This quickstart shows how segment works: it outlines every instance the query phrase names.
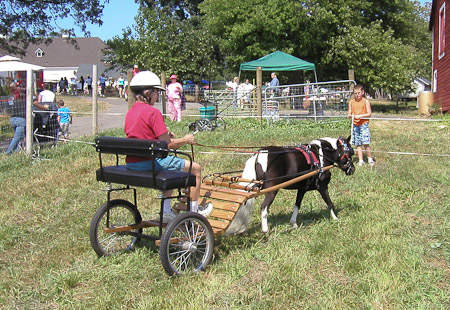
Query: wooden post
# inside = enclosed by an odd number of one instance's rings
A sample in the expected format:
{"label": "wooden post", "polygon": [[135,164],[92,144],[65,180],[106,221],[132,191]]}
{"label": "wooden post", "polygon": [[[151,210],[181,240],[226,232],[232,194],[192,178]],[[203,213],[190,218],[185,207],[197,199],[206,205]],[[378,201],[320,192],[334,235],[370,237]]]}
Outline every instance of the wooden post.
{"label": "wooden post", "polygon": [[195,96],[195,102],[199,102],[199,88],[197,84],[195,84],[195,93],[194,98]]}
{"label": "wooden post", "polygon": [[[355,69],[349,69],[348,72],[348,79],[351,81],[355,81],[354,70]],[[354,83],[350,82],[349,85],[350,92],[351,91],[353,91]]]}
{"label": "wooden post", "polygon": [[[162,93],[161,100],[162,108],[162,112],[163,116],[166,115],[166,104],[167,98],[166,93],[164,90]],[[161,86],[164,88],[166,88],[166,73],[163,71],[161,74]]]}
{"label": "wooden post", "polygon": [[127,85],[128,93],[128,110],[130,109],[135,102],[135,96],[133,92],[130,87],[130,83],[133,76],[132,71],[133,70],[128,70],[127,73],[128,87]]}
{"label": "wooden post", "polygon": [[33,103],[32,105],[33,97],[33,71],[30,69],[27,70],[26,94],[26,153],[29,158],[32,154],[33,134],[33,120],[32,111]]}
{"label": "wooden post", "polygon": [[257,104],[257,117],[259,117],[262,121],[262,68],[260,67],[258,67],[256,73],[256,82],[257,90],[256,88]]}
{"label": "wooden post", "polygon": [[98,116],[98,87],[97,83],[98,79],[98,70],[97,65],[93,65],[92,84],[92,109],[93,133],[95,136],[98,132],[98,122],[97,124]]}

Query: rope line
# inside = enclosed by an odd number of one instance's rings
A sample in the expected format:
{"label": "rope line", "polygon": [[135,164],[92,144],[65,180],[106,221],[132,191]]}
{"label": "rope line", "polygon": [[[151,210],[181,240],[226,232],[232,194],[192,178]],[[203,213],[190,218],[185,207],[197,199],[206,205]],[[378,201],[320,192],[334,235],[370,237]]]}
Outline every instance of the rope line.
{"label": "rope line", "polygon": [[[233,154],[240,155],[246,155],[259,153],[254,151],[246,151],[235,149],[238,148],[264,148],[262,147],[239,147],[235,146],[231,147],[214,146],[210,146],[196,143],[195,145],[205,147],[215,148],[222,149],[227,149],[232,152],[224,152],[202,151],[197,151],[194,153],[205,154],[212,154],[233,155]],[[412,152],[390,151],[373,151],[372,149],[372,153],[388,154],[399,155],[424,156],[446,157],[450,157],[450,154],[442,154],[422,153]],[[77,140],[58,138],[58,141],[63,141],[77,143],[82,143],[90,145],[94,145],[96,143]],[[44,135],[36,134],[34,136],[54,139],[54,137]]]}
{"label": "rope line", "polygon": [[[444,122],[449,120],[439,119],[433,119],[411,118],[400,118],[378,117],[372,117],[368,118],[361,118],[364,119],[374,120],[397,121],[407,121],[428,122]],[[285,119],[294,118],[292,119],[299,118],[347,118],[347,115],[316,115],[318,116],[301,114],[295,115],[287,115],[279,114],[279,117]],[[224,119],[231,118],[263,118],[261,119],[271,118],[267,116],[245,115],[234,115],[229,117],[225,116],[220,116],[218,117]],[[194,114],[183,114],[183,116],[190,117],[202,117],[202,115]],[[169,116],[169,114],[164,114],[162,115]]]}

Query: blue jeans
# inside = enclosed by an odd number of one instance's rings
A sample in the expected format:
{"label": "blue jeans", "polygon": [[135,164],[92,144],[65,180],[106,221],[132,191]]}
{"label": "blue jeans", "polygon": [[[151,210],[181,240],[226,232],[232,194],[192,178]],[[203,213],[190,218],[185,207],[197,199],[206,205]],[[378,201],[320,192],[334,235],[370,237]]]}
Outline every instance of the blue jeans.
{"label": "blue jeans", "polygon": [[6,151],[6,154],[10,154],[13,152],[18,152],[19,150],[19,144],[23,141],[25,134],[25,130],[26,122],[25,118],[19,117],[11,117],[10,122],[12,128],[13,128],[14,132],[14,136],[10,143],[10,144]]}

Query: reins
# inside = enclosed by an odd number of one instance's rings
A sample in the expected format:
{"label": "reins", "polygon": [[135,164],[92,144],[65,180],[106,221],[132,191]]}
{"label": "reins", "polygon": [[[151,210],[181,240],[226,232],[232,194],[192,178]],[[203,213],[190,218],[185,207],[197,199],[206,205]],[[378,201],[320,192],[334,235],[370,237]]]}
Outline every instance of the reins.
{"label": "reins", "polygon": [[195,143],[191,145],[201,146],[199,147],[205,147],[217,149],[221,149],[230,151],[234,152],[256,154],[261,152],[247,151],[241,150],[244,149],[260,149],[264,147],[252,147],[232,146],[224,146],[208,145],[202,144],[195,142]]}
{"label": "reins", "polygon": [[[216,149],[222,149],[227,150],[232,152],[241,153],[258,154],[266,152],[264,151],[266,150],[260,151],[246,151],[241,149],[262,149],[265,147],[257,146],[225,146],[209,145],[201,144],[196,142],[192,144],[191,145],[191,150],[193,153],[193,145],[199,146],[202,147],[206,147]],[[298,152],[298,150],[294,148],[299,146],[275,146],[281,148],[285,148],[285,150],[276,152],[271,152],[272,154],[281,153],[279,154],[290,152]],[[335,163],[336,162],[332,159],[322,154],[316,154],[316,156],[318,156],[328,160],[331,162]],[[322,149],[328,150],[328,148],[324,148]]]}

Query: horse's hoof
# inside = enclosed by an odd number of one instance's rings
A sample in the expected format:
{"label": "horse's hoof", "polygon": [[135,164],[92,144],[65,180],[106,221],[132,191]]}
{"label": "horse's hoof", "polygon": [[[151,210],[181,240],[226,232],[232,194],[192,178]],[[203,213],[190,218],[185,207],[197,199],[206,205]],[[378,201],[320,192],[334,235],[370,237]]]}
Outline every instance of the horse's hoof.
{"label": "horse's hoof", "polygon": [[338,220],[338,217],[336,216],[334,211],[332,210],[330,210],[330,214],[332,219],[334,220]]}
{"label": "horse's hoof", "polygon": [[295,229],[299,227],[298,226],[296,222],[292,223],[293,222],[290,223],[293,229],[294,227]]}

